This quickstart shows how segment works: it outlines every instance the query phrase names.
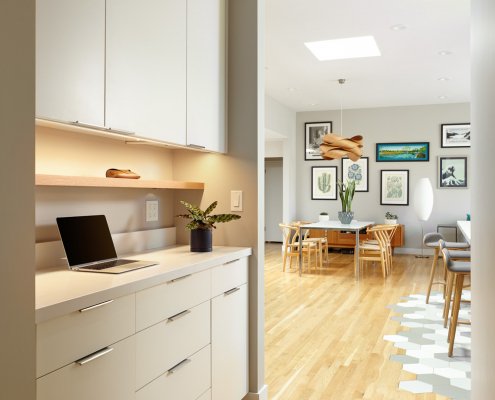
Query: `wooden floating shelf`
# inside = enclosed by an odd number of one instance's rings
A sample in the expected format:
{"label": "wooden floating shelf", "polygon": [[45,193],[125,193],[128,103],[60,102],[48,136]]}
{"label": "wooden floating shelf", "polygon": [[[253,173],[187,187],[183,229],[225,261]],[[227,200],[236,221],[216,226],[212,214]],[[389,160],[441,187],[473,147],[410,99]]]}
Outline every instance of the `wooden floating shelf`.
{"label": "wooden floating shelf", "polygon": [[174,180],[151,180],[135,179],[115,178],[97,177],[75,176],[49,175],[41,174],[36,174],[35,183],[38,186],[54,186],[77,187],[106,187],[121,188],[176,189],[195,189],[204,190],[204,182],[172,181]]}

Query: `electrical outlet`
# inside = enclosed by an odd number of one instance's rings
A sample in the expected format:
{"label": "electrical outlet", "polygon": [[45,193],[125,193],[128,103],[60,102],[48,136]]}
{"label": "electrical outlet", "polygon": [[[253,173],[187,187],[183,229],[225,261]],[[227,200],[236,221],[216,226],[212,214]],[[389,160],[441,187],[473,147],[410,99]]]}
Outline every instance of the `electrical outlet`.
{"label": "electrical outlet", "polygon": [[146,203],[146,222],[154,222],[158,221],[158,212],[159,204],[158,200],[147,200]]}

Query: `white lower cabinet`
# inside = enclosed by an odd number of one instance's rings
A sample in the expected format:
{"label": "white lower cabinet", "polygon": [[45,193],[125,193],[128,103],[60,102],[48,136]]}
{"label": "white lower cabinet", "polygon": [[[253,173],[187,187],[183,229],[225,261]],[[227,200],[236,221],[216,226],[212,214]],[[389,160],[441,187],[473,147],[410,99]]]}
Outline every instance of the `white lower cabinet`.
{"label": "white lower cabinet", "polygon": [[135,400],[135,336],[131,337],[111,345],[93,354],[78,360],[64,367],[37,379],[37,400],[86,400],[90,399],[121,400]]}
{"label": "white lower cabinet", "polygon": [[164,399],[183,400],[197,400],[211,386],[211,371],[210,346],[208,345],[196,353],[188,357],[140,390],[136,394],[136,400],[160,400]]}
{"label": "white lower cabinet", "polygon": [[208,390],[208,391],[204,393],[199,397],[198,398],[197,400],[211,400],[211,389]]}

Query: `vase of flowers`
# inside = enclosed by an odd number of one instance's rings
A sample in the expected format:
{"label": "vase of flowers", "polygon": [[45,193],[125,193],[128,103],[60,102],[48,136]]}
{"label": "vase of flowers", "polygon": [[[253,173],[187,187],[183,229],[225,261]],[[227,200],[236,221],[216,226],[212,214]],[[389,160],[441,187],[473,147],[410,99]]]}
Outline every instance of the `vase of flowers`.
{"label": "vase of flowers", "polygon": [[343,224],[350,224],[354,216],[354,212],[352,211],[351,206],[353,198],[355,191],[356,182],[354,180],[348,181],[346,185],[342,181],[338,180],[337,184],[340,198],[342,206],[342,211],[338,211],[338,217],[339,221]]}
{"label": "vase of flowers", "polygon": [[185,227],[191,231],[190,242],[190,252],[212,252],[212,230],[216,228],[214,223],[222,223],[242,218],[236,214],[221,214],[211,215],[211,212],[217,207],[217,201],[213,202],[207,209],[203,211],[197,206],[191,204],[184,201],[179,201],[186,207],[188,214],[177,215],[177,217],[189,219],[191,220]]}

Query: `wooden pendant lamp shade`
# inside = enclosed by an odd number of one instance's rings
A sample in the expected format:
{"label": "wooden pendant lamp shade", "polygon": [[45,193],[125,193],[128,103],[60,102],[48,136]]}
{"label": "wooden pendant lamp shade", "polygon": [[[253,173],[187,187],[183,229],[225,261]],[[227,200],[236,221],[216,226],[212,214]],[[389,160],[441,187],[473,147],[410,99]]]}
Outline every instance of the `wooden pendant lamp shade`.
{"label": "wooden pendant lamp shade", "polygon": [[[340,159],[347,156],[353,161],[359,160],[362,154],[362,150],[363,144],[362,145],[363,137],[358,135],[348,138],[335,134],[331,133],[323,137],[320,147],[320,152],[322,157],[329,160]],[[343,133],[342,104],[342,99],[340,108],[341,116],[341,128]],[[338,81],[341,86],[345,83],[345,79],[339,79]]]}

